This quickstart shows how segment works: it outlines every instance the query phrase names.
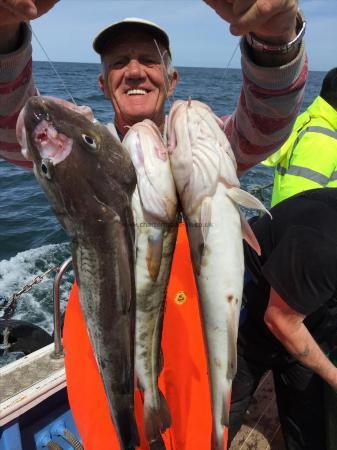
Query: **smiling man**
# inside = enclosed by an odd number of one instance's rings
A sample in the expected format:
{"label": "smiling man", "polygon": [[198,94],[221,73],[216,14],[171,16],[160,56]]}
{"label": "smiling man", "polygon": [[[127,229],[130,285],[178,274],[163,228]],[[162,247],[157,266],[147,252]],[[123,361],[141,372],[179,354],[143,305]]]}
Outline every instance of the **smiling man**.
{"label": "smiling man", "polygon": [[94,42],[94,49],[101,55],[103,71],[99,78],[100,87],[106,97],[110,99],[115,113],[115,124],[120,135],[125,135],[127,127],[146,118],[152,119],[163,132],[164,120],[164,105],[167,98],[173,94],[178,78],[178,72],[172,68],[168,37],[165,32],[151,22],[140,19],[126,19],[107,28],[98,35]]}
{"label": "smiling man", "polygon": [[[306,55],[302,41],[304,26],[302,17],[297,11],[297,0],[206,0],[208,4],[228,23],[233,34],[242,35],[241,45],[243,77],[243,86],[236,110],[232,115],[224,118],[224,131],[230,141],[237,160],[239,174],[244,172],[276,150],[288,136],[301,104],[307,73]],[[172,417],[172,427],[162,435],[167,450],[211,449],[211,419],[207,372],[194,278],[189,255],[189,248],[184,228],[180,226],[167,295],[162,344],[164,363],[159,382],[162,391],[167,399]],[[94,41],[94,49],[101,55],[103,71],[99,78],[99,84],[105,95],[111,101],[115,114],[114,122],[107,125],[112,133],[122,138],[127,131],[127,127],[143,119],[152,119],[163,132],[165,127],[164,102],[174,91],[178,78],[177,71],[172,68],[170,44],[167,33],[156,24],[143,19],[133,18],[113,24],[101,31]],[[0,49],[0,154],[4,159],[21,166],[31,167],[30,162],[24,161],[15,138],[15,125],[17,116],[26,99],[37,92],[31,77],[31,32],[25,21],[35,18],[41,11],[45,12],[55,3],[45,0],[0,0],[0,31],[2,38]],[[64,328],[65,359],[69,400],[76,423],[86,450],[115,450],[119,448],[101,381],[86,329],[75,285],[67,307]],[[136,391],[136,409],[140,431],[141,425],[142,393]],[[149,449],[141,432],[141,449]]]}

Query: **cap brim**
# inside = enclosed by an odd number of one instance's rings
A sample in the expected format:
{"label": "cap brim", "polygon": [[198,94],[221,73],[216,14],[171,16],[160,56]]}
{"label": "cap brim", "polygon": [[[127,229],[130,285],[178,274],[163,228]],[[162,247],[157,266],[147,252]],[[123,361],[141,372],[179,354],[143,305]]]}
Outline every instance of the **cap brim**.
{"label": "cap brim", "polygon": [[168,35],[164,31],[157,27],[147,23],[132,21],[121,21],[123,22],[116,23],[109,26],[97,35],[93,42],[93,47],[96,52],[101,55],[108,44],[115,38],[122,33],[130,31],[142,31],[147,32],[150,34],[168,50],[170,57],[171,54]]}

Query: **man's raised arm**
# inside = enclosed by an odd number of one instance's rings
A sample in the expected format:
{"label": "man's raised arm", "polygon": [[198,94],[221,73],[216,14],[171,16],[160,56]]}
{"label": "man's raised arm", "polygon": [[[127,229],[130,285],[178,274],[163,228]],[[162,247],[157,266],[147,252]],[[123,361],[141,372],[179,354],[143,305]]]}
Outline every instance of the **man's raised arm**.
{"label": "man's raised arm", "polygon": [[38,17],[46,12],[55,4],[57,0],[17,0],[0,1],[0,33],[1,37],[0,44],[0,157],[21,167],[32,168],[32,164],[21,155],[21,149],[16,140],[15,128],[18,115],[29,96],[37,95],[32,76],[32,64],[31,31],[27,21]]}
{"label": "man's raised arm", "polygon": [[303,19],[298,10],[298,2],[294,0],[247,0],[243,2],[239,0],[204,0],[224,19],[230,23],[230,31],[234,34],[243,36],[241,44],[243,79],[243,86],[236,110],[232,116],[223,118],[225,131],[232,145],[238,164],[238,174],[240,175],[278,149],[287,138],[300,109],[303,98],[308,69],[306,56],[302,39],[305,27]]}

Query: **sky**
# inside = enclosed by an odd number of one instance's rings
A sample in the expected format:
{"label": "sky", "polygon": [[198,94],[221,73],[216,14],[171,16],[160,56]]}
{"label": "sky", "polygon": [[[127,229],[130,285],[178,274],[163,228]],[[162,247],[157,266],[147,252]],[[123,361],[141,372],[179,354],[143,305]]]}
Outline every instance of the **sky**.
{"label": "sky", "polygon": [[[239,39],[229,34],[228,25],[214,11],[201,0],[61,0],[52,10],[40,18],[32,21],[33,30],[48,56],[53,61],[90,62],[99,62],[99,58],[92,48],[92,40],[100,30],[111,23],[129,16],[146,18],[155,22],[166,30],[170,37],[174,65],[196,67],[225,67],[240,68],[240,56],[238,51],[233,55]],[[337,0],[300,0],[299,4],[307,19],[307,28],[305,38],[309,61],[309,69],[325,71],[337,65]],[[35,60],[44,61],[48,58],[35,39],[33,45],[33,56]]]}

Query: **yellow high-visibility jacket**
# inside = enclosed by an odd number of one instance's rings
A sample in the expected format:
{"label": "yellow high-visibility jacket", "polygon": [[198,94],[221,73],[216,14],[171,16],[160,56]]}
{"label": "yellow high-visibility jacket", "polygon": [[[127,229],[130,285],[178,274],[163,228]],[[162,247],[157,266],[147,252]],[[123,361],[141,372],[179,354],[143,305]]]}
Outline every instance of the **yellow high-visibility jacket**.
{"label": "yellow high-visibility jacket", "polygon": [[283,200],[305,190],[322,187],[337,187],[337,111],[328,103],[322,97],[318,96],[305,112],[296,119],[292,133],[280,149],[262,163],[267,166],[276,166],[274,178],[274,183],[271,207]]}

